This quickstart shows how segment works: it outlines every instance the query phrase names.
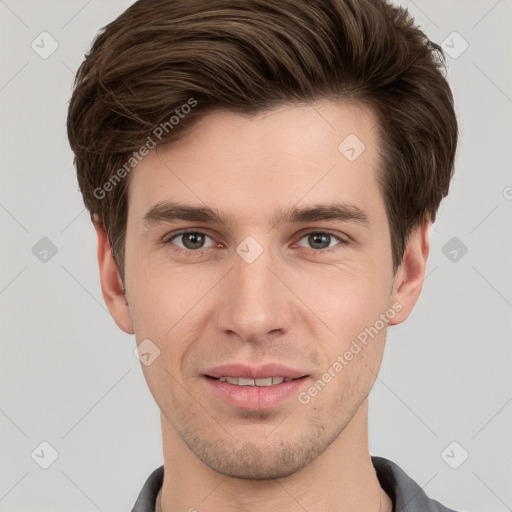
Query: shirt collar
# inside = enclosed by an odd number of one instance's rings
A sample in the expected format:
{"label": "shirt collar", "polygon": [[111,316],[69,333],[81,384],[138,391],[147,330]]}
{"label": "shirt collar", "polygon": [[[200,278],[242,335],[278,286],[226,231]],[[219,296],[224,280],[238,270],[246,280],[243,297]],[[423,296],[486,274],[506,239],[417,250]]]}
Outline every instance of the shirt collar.
{"label": "shirt collar", "polygon": [[[421,487],[413,480],[395,463],[382,457],[372,456],[371,459],[381,486],[391,499],[393,503],[393,512],[456,512],[445,507],[438,502],[429,498]],[[163,465],[153,471],[146,481],[131,512],[155,512],[156,498],[163,482],[164,472]]]}

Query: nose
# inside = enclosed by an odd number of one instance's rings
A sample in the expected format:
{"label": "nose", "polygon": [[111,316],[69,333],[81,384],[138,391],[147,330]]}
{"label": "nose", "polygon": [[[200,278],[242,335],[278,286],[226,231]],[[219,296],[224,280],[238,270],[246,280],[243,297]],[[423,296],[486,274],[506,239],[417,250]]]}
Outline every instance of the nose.
{"label": "nose", "polygon": [[218,307],[217,324],[219,329],[226,333],[237,334],[242,341],[255,342],[268,339],[269,335],[284,334],[288,332],[293,321],[294,313],[294,295],[286,281],[279,271],[280,265],[276,264],[268,250],[264,250],[255,260],[249,263],[237,254],[234,258],[234,268],[228,273],[221,289],[221,296]]}

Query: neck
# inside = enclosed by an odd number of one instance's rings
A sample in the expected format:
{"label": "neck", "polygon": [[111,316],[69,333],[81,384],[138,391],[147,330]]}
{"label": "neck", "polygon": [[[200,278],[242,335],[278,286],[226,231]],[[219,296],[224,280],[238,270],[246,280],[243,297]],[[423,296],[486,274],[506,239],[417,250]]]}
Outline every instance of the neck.
{"label": "neck", "polygon": [[236,478],[218,473],[200,461],[183,442],[167,419],[162,415],[162,428],[164,455],[164,481],[157,500],[156,512],[171,512],[178,510],[206,509],[210,512],[235,512],[241,510],[256,512],[266,512],[273,509],[285,512],[301,509],[311,512],[346,510],[353,512],[386,512],[392,510],[392,501],[380,487],[369,453],[367,419],[367,400],[365,400],[350,423],[322,454],[302,469],[290,475],[278,479],[256,480]]}

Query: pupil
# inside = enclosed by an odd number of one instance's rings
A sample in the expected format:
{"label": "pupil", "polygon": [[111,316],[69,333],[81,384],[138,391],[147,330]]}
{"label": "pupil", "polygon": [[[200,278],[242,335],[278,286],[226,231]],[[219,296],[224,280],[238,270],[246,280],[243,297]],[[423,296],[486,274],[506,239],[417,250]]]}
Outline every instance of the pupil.
{"label": "pupil", "polygon": [[[187,233],[184,238],[184,244],[187,248],[192,249],[197,248],[204,242],[203,237],[200,233]],[[309,240],[312,245],[316,245],[320,244],[323,248],[328,247],[330,235],[321,233],[316,233],[309,235]]]}
{"label": "pupil", "polygon": [[203,236],[201,234],[197,233],[189,233],[185,235],[183,244],[188,248],[191,249],[197,248],[202,245],[203,239],[202,241]]}
{"label": "pupil", "polygon": [[324,243],[325,244],[322,248],[328,247],[330,235],[329,234],[315,233],[310,235],[310,241],[312,245],[320,243],[320,244]]}

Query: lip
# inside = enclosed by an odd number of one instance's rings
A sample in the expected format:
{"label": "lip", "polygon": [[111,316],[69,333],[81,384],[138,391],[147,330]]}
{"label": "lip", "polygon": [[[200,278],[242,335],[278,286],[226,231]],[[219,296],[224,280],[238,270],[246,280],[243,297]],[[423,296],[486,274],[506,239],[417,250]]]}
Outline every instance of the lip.
{"label": "lip", "polygon": [[306,376],[308,373],[295,369],[291,368],[281,364],[275,363],[268,363],[258,366],[254,366],[242,364],[228,364],[215,367],[204,372],[205,375],[216,378],[224,377],[247,378],[255,379],[273,377],[280,377],[294,379]]}
{"label": "lip", "polygon": [[[291,396],[296,395],[309,378],[306,373],[280,364],[268,363],[257,367],[239,364],[231,364],[219,366],[206,371],[203,377],[208,389],[215,395],[231,406],[246,410],[267,410],[273,408]],[[240,386],[217,380],[222,377],[253,378],[283,377],[292,380],[269,386]]]}

